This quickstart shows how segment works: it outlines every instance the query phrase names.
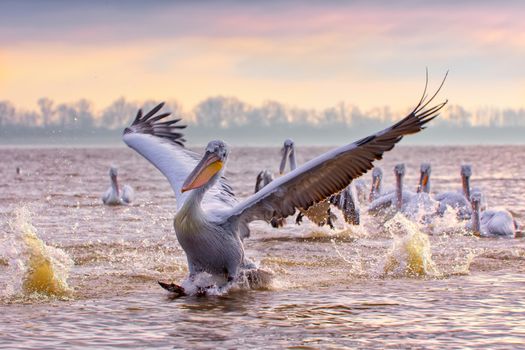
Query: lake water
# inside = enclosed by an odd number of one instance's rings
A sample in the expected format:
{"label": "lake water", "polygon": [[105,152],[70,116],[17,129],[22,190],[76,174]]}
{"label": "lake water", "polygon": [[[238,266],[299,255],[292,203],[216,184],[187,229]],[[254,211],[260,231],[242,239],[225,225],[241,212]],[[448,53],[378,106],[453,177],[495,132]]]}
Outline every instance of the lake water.
{"label": "lake water", "polygon": [[[158,280],[181,281],[187,274],[186,260],[173,232],[174,197],[167,181],[154,167],[131,150],[120,148],[0,148],[0,347],[13,348],[135,347],[182,348],[445,348],[525,348],[525,239],[474,238],[451,214],[429,226],[419,226],[399,215],[383,224],[366,215],[366,208],[361,208],[363,226],[346,226],[339,218],[335,230],[315,227],[308,223],[296,227],[293,217],[283,229],[274,229],[262,222],[252,223],[252,236],[245,241],[246,254],[262,268],[273,273],[272,281],[259,290],[234,289],[223,295],[173,298],[156,284]],[[478,147],[417,147],[401,146],[386,154],[385,159],[378,163],[384,170],[385,187],[393,186],[393,165],[403,161],[407,166],[406,187],[415,191],[421,162],[432,162],[432,192],[460,189],[459,166],[465,162],[473,165],[472,185],[484,191],[490,207],[502,206],[510,210],[519,222],[524,223],[525,146]],[[256,173],[265,167],[277,171],[279,156],[278,148],[253,148],[233,147],[226,174],[240,199],[252,194]],[[120,183],[134,186],[136,198],[131,206],[109,207],[102,205],[100,197],[109,185],[108,169],[111,164],[118,165]],[[298,164],[323,152],[326,148],[297,148]],[[370,173],[362,177],[370,183]]]}

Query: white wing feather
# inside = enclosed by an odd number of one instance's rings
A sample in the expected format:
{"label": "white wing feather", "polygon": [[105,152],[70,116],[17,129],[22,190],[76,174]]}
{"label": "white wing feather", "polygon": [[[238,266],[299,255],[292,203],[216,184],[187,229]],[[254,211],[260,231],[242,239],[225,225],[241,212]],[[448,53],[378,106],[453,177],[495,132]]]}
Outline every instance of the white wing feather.
{"label": "white wing feather", "polygon": [[[198,163],[201,156],[184,148],[182,135],[179,129],[186,127],[175,124],[180,120],[164,121],[162,120],[170,115],[166,113],[155,117],[156,112],[162,108],[162,103],[142,118],[141,110],[131,126],[124,130],[123,141],[149,161],[167,178],[175,194],[178,209],[183,205],[188,195],[187,193],[181,193],[182,185],[187,177]],[[205,195],[202,202],[202,206],[205,211],[209,210],[231,208],[236,202],[233,193],[225,178],[221,178]]]}

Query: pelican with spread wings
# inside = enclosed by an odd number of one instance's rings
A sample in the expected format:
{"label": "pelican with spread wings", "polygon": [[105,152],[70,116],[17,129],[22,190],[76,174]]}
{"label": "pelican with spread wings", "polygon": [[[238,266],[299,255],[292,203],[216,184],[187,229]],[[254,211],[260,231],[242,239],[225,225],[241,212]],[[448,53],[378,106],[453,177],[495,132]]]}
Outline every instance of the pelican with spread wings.
{"label": "pelican with spread wings", "polygon": [[[229,148],[222,140],[208,142],[203,157],[186,149],[181,131],[185,126],[179,125],[180,119],[166,120],[170,113],[157,114],[163,106],[163,102],[144,115],[140,109],[131,125],[124,130],[123,141],[149,161],[163,173],[170,183],[175,195],[177,207],[174,222],[176,236],[187,257],[190,280],[200,273],[205,272],[213,276],[218,286],[223,286],[236,280],[243,269],[252,269],[256,266],[246,258],[242,239],[249,235],[249,223],[256,220],[270,221],[274,217],[287,217],[294,214],[297,209],[305,210],[346,188],[352,180],[358,178],[373,167],[373,162],[382,158],[383,154],[393,148],[405,135],[414,134],[424,129],[426,124],[436,117],[447,101],[428,107],[443,85],[445,78],[435,93],[427,99],[426,88],[418,104],[406,117],[388,128],[355,142],[329,151],[309,161],[270,183],[259,191],[244,200],[237,199],[223,174],[229,153]],[[181,286],[164,284],[164,288],[180,294],[185,293]]]}

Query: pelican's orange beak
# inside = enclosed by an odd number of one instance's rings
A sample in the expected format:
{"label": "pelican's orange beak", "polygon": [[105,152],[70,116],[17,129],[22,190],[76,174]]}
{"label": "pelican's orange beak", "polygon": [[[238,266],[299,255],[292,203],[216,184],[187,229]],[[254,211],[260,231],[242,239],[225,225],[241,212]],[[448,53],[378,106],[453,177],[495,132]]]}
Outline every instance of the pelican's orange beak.
{"label": "pelican's orange beak", "polygon": [[423,177],[422,181],[422,185],[423,187],[427,185],[429,177],[426,173]]}
{"label": "pelican's orange beak", "polygon": [[182,193],[193,189],[199,188],[208,183],[215,174],[222,169],[223,163],[220,158],[216,155],[212,153],[206,153],[205,155],[199,163],[186,179],[182,187],[181,191]]}

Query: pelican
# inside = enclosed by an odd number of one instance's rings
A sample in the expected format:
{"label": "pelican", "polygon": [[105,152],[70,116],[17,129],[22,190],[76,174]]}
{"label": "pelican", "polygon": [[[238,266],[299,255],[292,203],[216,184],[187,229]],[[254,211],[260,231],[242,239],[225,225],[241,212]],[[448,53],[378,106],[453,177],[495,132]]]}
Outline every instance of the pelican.
{"label": "pelican", "polygon": [[[472,174],[472,170],[470,165],[462,165],[460,173],[462,181],[462,191],[450,191],[437,194],[435,198],[439,203],[438,213],[442,216],[447,209],[448,205],[457,211],[457,218],[461,220],[467,220],[471,218],[472,208],[470,200],[471,196],[470,183],[470,178]],[[483,196],[482,198],[482,204],[484,203]],[[481,205],[484,207],[487,205]]]}
{"label": "pelican", "polygon": [[395,191],[384,195],[380,197],[373,201],[369,206],[368,210],[372,215],[376,215],[382,213],[386,210],[390,211],[393,210],[398,211],[402,211],[406,206],[414,195],[414,193],[403,189],[403,179],[405,175],[405,165],[401,163],[394,166],[394,174],[396,178],[396,186]]}
{"label": "pelican", "polygon": [[474,235],[485,237],[496,236],[515,237],[518,226],[511,213],[506,210],[487,210],[481,211],[482,195],[478,192],[472,194],[471,198],[472,206],[471,228]]}
{"label": "pelican", "polygon": [[254,193],[258,192],[261,189],[265,186],[269,184],[274,179],[273,176],[269,170],[265,169],[266,170],[263,170],[257,175],[255,189]]}
{"label": "pelican", "polygon": [[118,178],[118,172],[117,168],[112,166],[109,171],[110,178],[111,182],[111,186],[107,189],[102,198],[103,203],[107,205],[114,205],[129,204],[133,201],[134,193],[133,189],[128,185],[124,185],[120,191],[117,176]]}
{"label": "pelican", "polygon": [[[268,185],[272,180],[273,182],[273,176],[269,170],[265,169],[258,174],[256,181],[255,190],[254,194],[255,193],[261,190],[264,186]],[[271,226],[275,228],[278,228],[283,227],[286,222],[284,218],[272,218],[270,222]]]}
{"label": "pelican", "polygon": [[[328,199],[312,205],[306,210],[299,207],[299,213],[296,218],[296,224],[300,224],[302,222],[302,218],[305,216],[311,221],[321,227],[327,224],[333,229],[333,221],[336,218],[331,211],[330,206],[330,200]],[[279,172],[280,176],[284,174],[286,168],[287,160],[289,161],[289,165],[290,171],[294,171],[297,167],[295,156],[295,145],[292,139],[285,139],[282,150],[282,158],[280,163]]]}
{"label": "pelican", "polygon": [[[353,192],[351,184],[338,194],[331,196],[330,202],[342,211],[345,221],[350,224],[355,225],[360,225],[360,212],[359,208],[356,204],[354,197],[356,197]],[[356,185],[356,191],[358,191],[358,187]]]}
{"label": "pelican", "polygon": [[[427,107],[442,87],[444,79],[437,91],[430,99],[426,99],[426,88],[420,101],[409,115],[388,128],[350,144],[329,151],[311,160],[273,181],[256,193],[241,201],[237,199],[223,175],[229,154],[229,148],[222,140],[209,141],[202,156],[190,151],[184,147],[184,139],[180,129],[186,126],[178,125],[179,119],[166,121],[167,113],[155,115],[163,106],[163,102],[144,115],[140,109],[132,124],[124,130],[123,141],[153,164],[166,176],[175,194],[177,210],[174,220],[174,227],[177,238],[186,255],[189,269],[188,281],[194,281],[200,273],[210,274],[214,279],[215,287],[224,288],[236,282],[242,271],[256,269],[255,265],[245,256],[243,238],[249,235],[249,223],[256,220],[270,221],[274,217],[289,217],[299,208],[306,210],[317,203],[324,201],[346,188],[353,179],[357,178],[372,168],[375,160],[381,159],[384,153],[392,149],[404,136],[421,131],[427,123],[436,117],[446,101],[431,107]],[[173,284],[160,284],[179,295],[184,295],[187,289]]]}
{"label": "pelican", "polygon": [[382,188],[382,184],[383,172],[381,168],[379,167],[374,167],[372,171],[372,182],[371,189],[369,197],[369,202],[372,202],[377,199],[383,195],[384,195]]}
{"label": "pelican", "polygon": [[422,163],[420,167],[420,177],[419,184],[417,189],[417,193],[425,193],[429,194],[430,192],[430,183],[431,165],[428,163]]}

